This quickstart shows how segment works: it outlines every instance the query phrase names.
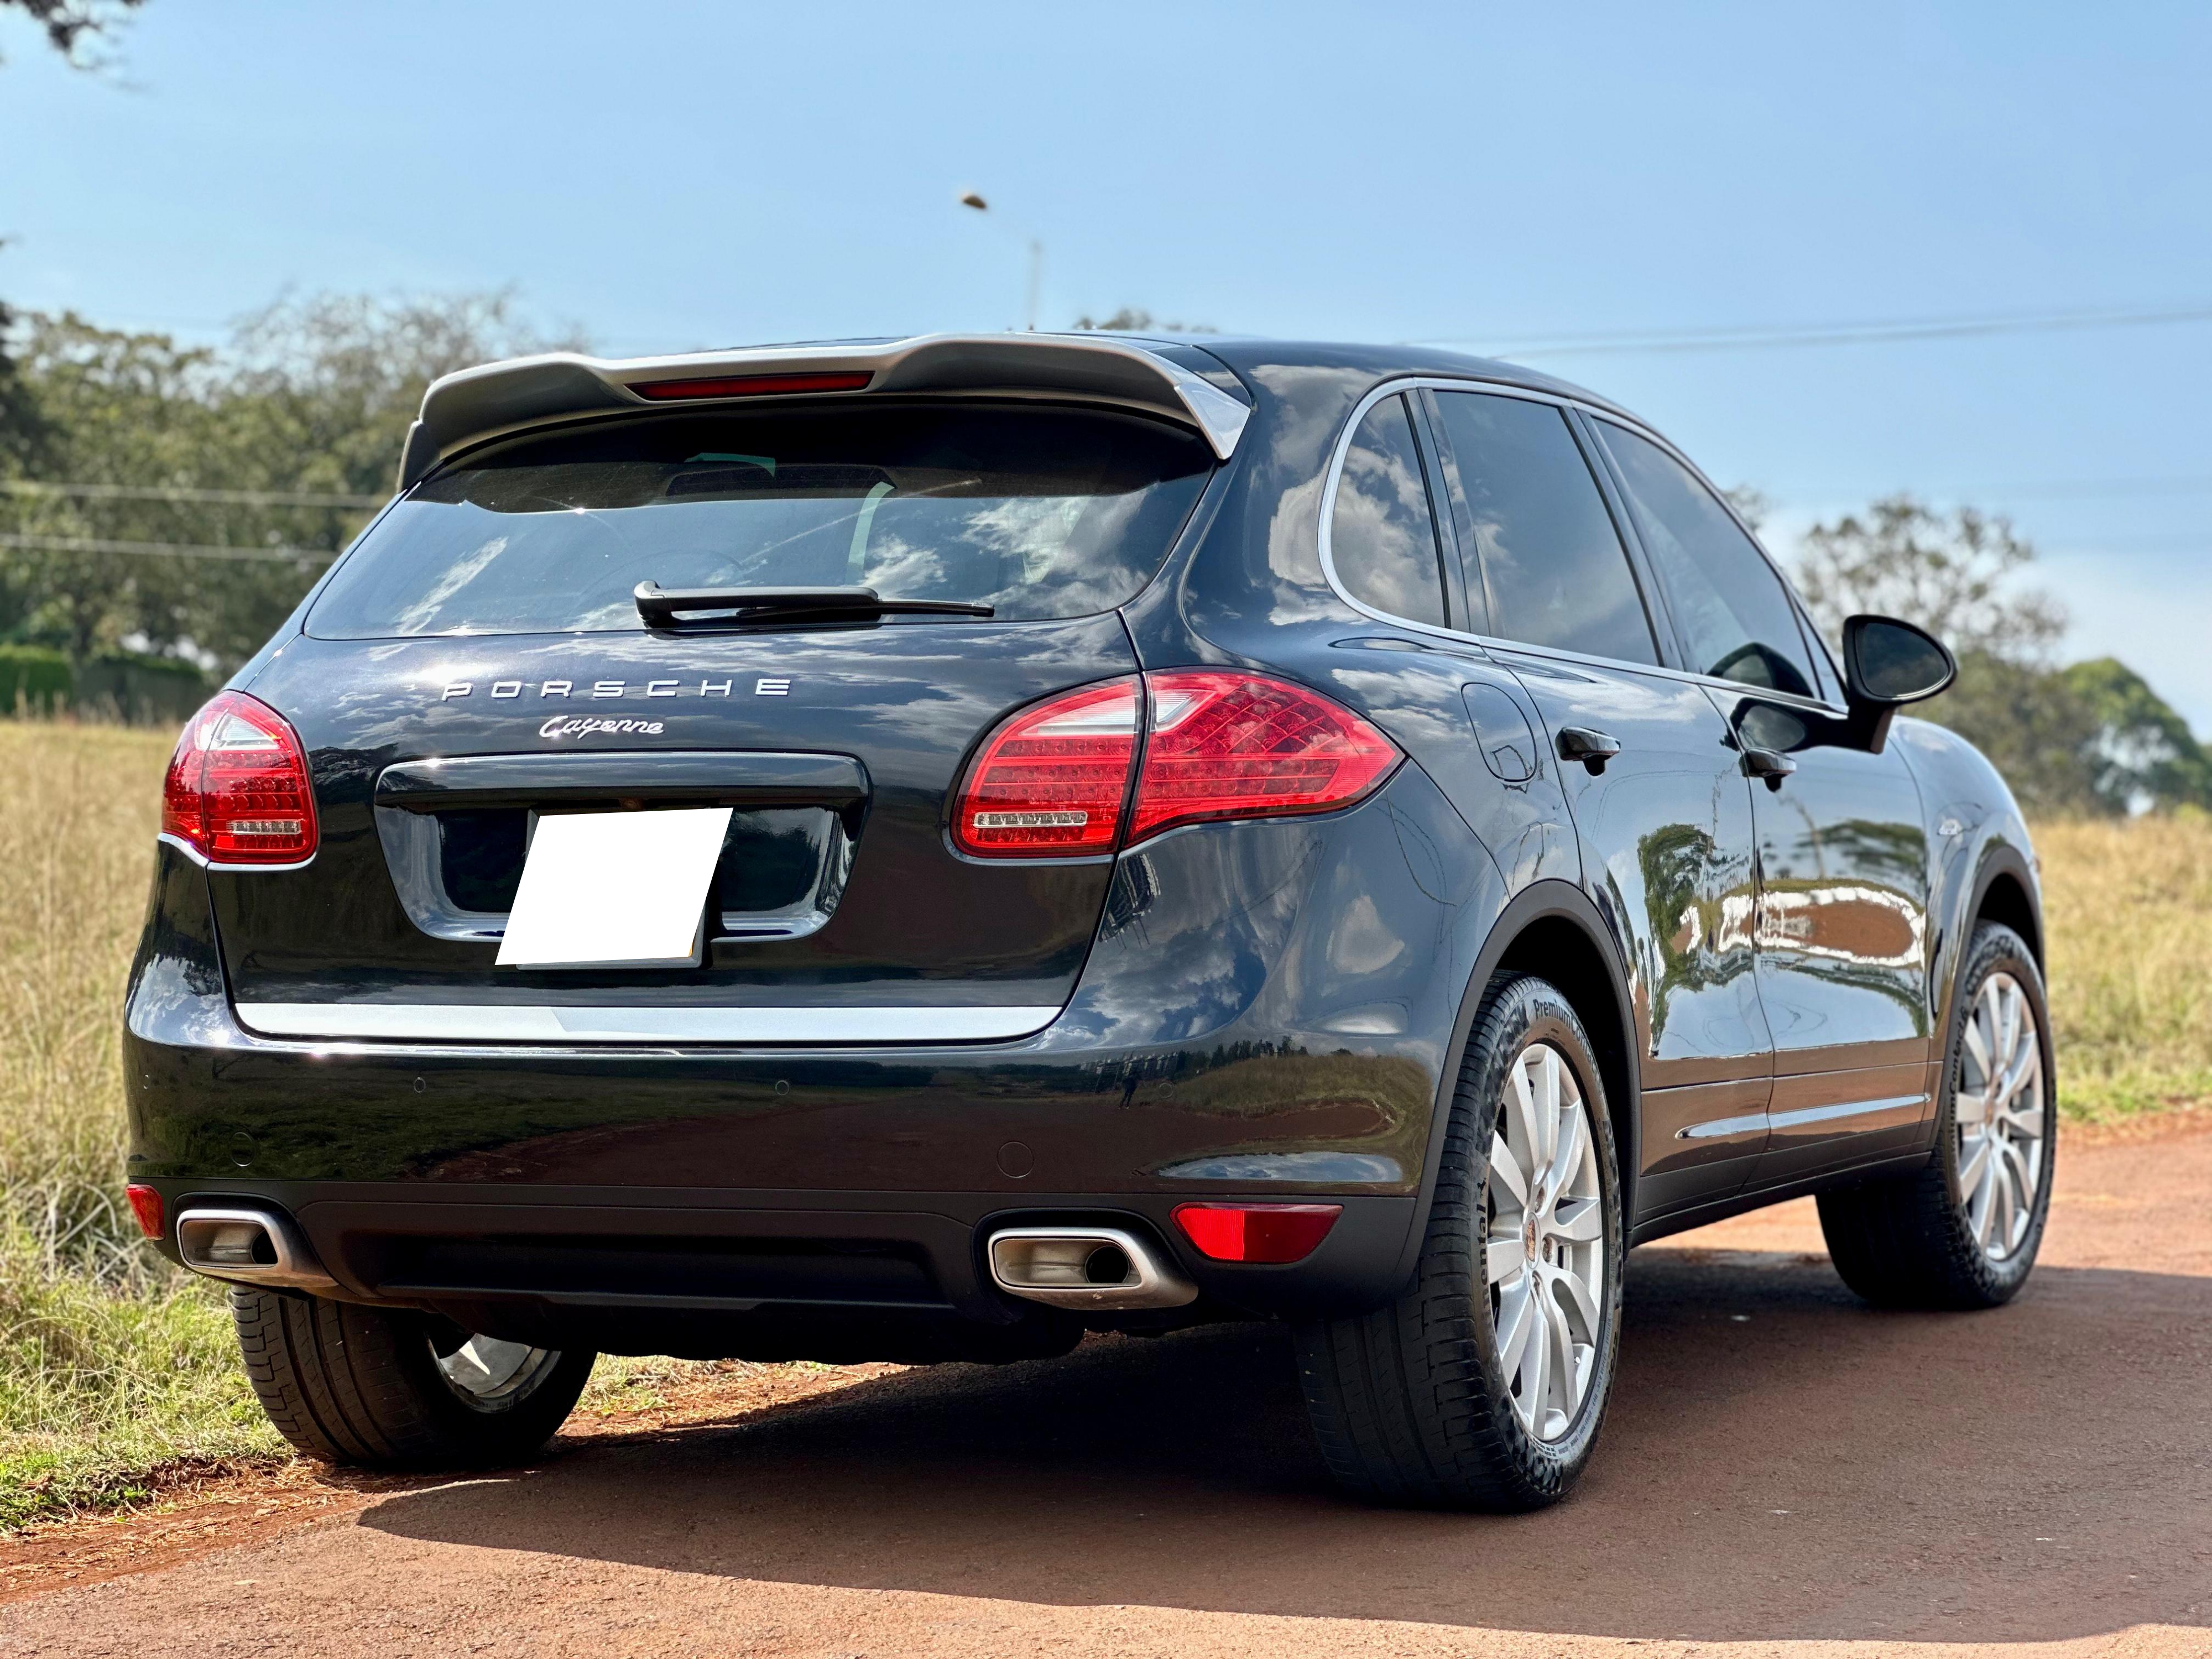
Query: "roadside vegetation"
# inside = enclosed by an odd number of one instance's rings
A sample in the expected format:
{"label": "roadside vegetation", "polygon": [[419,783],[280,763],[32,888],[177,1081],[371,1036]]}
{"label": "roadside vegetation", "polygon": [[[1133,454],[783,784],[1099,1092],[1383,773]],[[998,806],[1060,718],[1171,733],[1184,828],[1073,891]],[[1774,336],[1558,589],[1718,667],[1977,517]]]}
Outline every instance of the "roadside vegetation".
{"label": "roadside vegetation", "polygon": [[[144,910],[161,771],[172,740],[167,731],[0,720],[0,775],[10,780],[0,840],[0,1531],[73,1508],[128,1500],[148,1492],[148,1471],[178,1462],[277,1458],[284,1450],[246,1389],[221,1291],[171,1269],[142,1243],[121,1197],[124,1136],[118,1034],[120,994]],[[2212,815],[2188,809],[2132,819],[2065,819],[2040,824],[2064,1109],[2071,1121],[2106,1121],[2212,1097]],[[585,1409],[628,1411],[660,1400],[705,1369],[674,1361],[603,1361]]]}

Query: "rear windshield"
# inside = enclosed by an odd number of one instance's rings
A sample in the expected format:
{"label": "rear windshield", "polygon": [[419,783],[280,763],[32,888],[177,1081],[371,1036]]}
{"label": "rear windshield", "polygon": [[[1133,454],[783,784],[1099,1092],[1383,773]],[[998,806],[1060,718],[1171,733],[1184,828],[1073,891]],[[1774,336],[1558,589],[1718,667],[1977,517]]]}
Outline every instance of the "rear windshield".
{"label": "rear windshield", "polygon": [[1110,609],[1134,596],[1157,570],[1203,487],[1213,458],[1198,439],[1136,416],[1044,407],[871,408],[844,406],[632,420],[507,443],[426,481],[393,507],[340,566],[308,617],[309,633],[331,638],[641,629],[632,590],[647,580],[665,589],[862,585],[885,597],[988,603],[999,619],[1067,618]]}

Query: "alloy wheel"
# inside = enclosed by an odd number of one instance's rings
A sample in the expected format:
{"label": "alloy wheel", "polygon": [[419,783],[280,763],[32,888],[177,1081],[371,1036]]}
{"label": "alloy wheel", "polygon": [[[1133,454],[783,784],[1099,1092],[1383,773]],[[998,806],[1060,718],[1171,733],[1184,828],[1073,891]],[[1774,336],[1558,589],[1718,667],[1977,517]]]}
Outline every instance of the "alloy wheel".
{"label": "alloy wheel", "polygon": [[504,1410],[528,1396],[559,1362],[559,1352],[478,1334],[468,1334],[458,1346],[447,1346],[433,1340],[432,1351],[439,1373],[455,1395],[472,1408],[483,1411]]}
{"label": "alloy wheel", "polygon": [[1607,1290],[1603,1202],[1595,1144],[1584,1096],[1564,1054],[1547,1042],[1529,1043],[1510,1066],[1492,1142],[1485,1190],[1488,1221],[1485,1272],[1499,1358],[1517,1418],[1532,1438],[1548,1443],[1566,1436],[1595,1378]]}
{"label": "alloy wheel", "polygon": [[1960,1198],[1976,1243],[1991,1261],[2004,1261],[2027,1241],[2042,1178],[2047,1104],[2041,1042],[2033,1006],[2019,981],[2000,970],[1984,981],[1966,1024],[1954,1091]]}

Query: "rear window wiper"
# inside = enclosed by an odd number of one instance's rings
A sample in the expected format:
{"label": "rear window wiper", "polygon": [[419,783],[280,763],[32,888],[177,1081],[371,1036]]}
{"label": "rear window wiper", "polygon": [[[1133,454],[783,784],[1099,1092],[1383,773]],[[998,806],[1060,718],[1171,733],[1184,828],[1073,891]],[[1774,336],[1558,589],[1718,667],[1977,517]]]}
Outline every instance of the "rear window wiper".
{"label": "rear window wiper", "polygon": [[842,618],[901,614],[992,617],[994,607],[980,603],[882,598],[872,588],[859,586],[741,587],[664,591],[652,581],[638,583],[633,595],[639,613],[650,628],[671,628],[768,619]]}

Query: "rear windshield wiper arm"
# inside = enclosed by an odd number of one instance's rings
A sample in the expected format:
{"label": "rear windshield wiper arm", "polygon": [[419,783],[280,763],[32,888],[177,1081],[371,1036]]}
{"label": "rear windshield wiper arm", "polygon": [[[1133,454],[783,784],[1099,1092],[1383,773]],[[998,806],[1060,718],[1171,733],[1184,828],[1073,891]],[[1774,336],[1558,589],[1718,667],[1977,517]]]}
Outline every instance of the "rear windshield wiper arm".
{"label": "rear windshield wiper arm", "polygon": [[742,622],[774,616],[789,619],[817,615],[830,617],[916,614],[989,617],[994,608],[988,604],[882,598],[872,589],[861,586],[803,586],[766,588],[720,588],[665,591],[651,581],[643,581],[633,590],[635,606],[648,627],[675,628],[702,623]]}

